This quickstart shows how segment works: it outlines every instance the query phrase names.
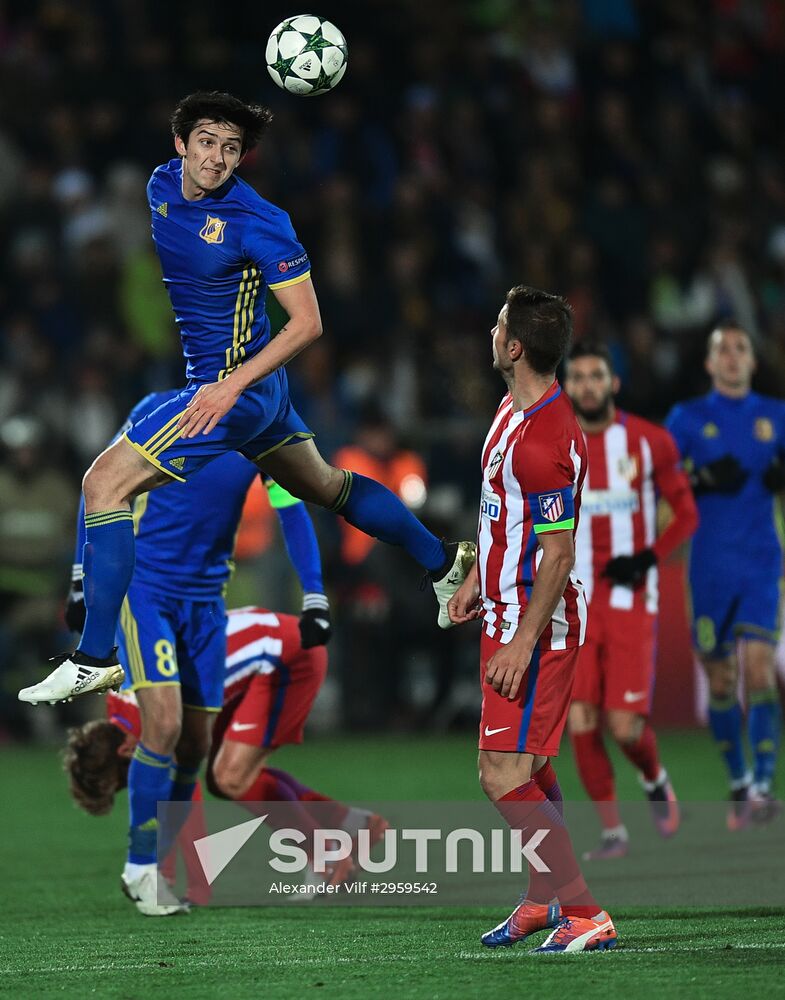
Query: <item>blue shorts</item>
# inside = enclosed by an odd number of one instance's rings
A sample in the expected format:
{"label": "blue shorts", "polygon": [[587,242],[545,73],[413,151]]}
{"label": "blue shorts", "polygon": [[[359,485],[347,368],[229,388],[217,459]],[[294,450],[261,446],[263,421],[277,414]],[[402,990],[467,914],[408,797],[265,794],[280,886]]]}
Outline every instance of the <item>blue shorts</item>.
{"label": "blue shorts", "polygon": [[733,574],[727,567],[722,573],[709,573],[702,570],[690,572],[693,620],[693,641],[698,652],[708,656],[724,657],[732,651],[738,639],[756,639],[776,644],[779,632],[780,602],[780,582],[777,568],[769,574],[757,573],[752,577]]}
{"label": "blue shorts", "polygon": [[126,672],[124,687],[134,690],[160,685],[180,685],[183,706],[209,711],[220,711],[223,705],[224,683],[226,671],[226,611],[223,599],[201,600],[179,599],[149,590],[132,582],[122,607],[116,638],[120,661]]}
{"label": "blue shorts", "polygon": [[123,437],[154,466],[174,479],[182,482],[213,459],[228,451],[238,451],[253,462],[290,441],[311,438],[312,434],[290,402],[287,377],[284,369],[279,369],[242,393],[232,408],[209,434],[198,433],[195,437],[183,438],[177,425],[188,404],[201,387],[201,383],[193,383],[130,427]]}

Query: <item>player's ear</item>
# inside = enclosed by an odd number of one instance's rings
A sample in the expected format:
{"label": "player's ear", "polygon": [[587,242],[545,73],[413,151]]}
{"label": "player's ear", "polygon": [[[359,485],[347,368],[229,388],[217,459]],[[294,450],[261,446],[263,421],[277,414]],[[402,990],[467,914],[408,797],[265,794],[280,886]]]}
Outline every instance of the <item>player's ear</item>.
{"label": "player's ear", "polygon": [[507,343],[507,350],[511,360],[514,361],[520,360],[524,356],[523,347],[521,341],[515,338],[511,338]]}
{"label": "player's ear", "polygon": [[117,755],[122,758],[130,760],[133,756],[137,743],[137,739],[130,731],[117,749]]}
{"label": "player's ear", "polygon": [[179,135],[175,135],[174,139],[174,143],[176,151],[180,156],[185,156],[187,151],[185,142],[183,140]]}

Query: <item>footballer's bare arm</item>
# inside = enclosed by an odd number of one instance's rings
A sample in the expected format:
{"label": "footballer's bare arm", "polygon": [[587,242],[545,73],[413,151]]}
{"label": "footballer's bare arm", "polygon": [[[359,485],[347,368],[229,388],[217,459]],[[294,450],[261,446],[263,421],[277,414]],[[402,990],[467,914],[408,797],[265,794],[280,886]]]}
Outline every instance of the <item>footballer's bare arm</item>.
{"label": "footballer's bare arm", "polygon": [[312,282],[309,276],[304,281],[282,288],[274,289],[273,294],[289,316],[289,320],[279,332],[264,348],[221,381],[205,385],[195,394],[179,422],[183,438],[192,437],[201,432],[207,435],[231,408],[244,390],[284,365],[320,336],[322,332],[320,312]]}

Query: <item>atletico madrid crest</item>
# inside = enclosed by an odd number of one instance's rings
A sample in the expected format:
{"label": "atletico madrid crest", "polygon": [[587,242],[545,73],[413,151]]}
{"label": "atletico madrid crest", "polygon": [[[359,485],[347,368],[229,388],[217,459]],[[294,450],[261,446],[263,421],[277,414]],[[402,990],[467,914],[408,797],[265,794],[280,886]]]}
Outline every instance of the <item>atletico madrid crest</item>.
{"label": "atletico madrid crest", "polygon": [[541,513],[543,517],[552,522],[557,522],[564,512],[564,503],[561,494],[556,494],[540,496],[539,500]]}

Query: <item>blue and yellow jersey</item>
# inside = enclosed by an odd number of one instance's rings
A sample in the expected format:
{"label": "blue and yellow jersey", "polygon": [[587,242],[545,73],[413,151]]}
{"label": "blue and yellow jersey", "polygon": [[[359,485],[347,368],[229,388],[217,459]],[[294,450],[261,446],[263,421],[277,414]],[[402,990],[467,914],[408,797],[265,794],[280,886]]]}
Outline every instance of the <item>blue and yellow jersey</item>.
{"label": "blue and yellow jersey", "polygon": [[[136,540],[136,558],[134,582],[158,592],[185,599],[213,598],[220,595],[231,574],[235,537],[246,495],[258,471],[252,462],[235,452],[227,452],[193,475],[186,486],[167,486],[139,496],[134,503],[133,511]],[[175,393],[155,393],[142,400],[131,412],[128,422],[133,423],[162,404]]]}
{"label": "blue and yellow jersey", "polygon": [[782,559],[775,518],[775,499],[763,484],[763,474],[780,449],[785,449],[785,402],[751,392],[741,399],[733,399],[714,391],[707,395],[675,406],[665,424],[676,441],[684,461],[695,469],[729,454],[735,457],[748,475],[744,485],[735,493],[705,493],[697,497],[701,522],[692,540],[691,573],[727,573],[735,567],[779,575]]}
{"label": "blue and yellow jersey", "polygon": [[264,309],[266,288],[277,289],[306,280],[310,273],[309,256],[298,241],[288,215],[256,193],[246,182],[233,175],[221,188],[197,201],[187,201],[182,194],[182,160],[177,158],[155,169],[147,188],[152,221],[152,235],[181,336],[188,379],[199,383],[220,380],[267,344],[270,336],[270,325]]}

